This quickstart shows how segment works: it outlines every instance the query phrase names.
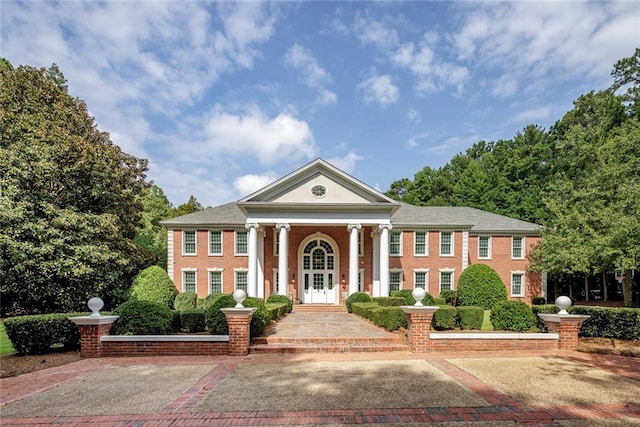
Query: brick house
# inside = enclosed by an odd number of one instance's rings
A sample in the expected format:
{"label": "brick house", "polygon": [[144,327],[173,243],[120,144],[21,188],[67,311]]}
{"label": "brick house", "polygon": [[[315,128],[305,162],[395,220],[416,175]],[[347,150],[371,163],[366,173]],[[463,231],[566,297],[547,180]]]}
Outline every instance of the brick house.
{"label": "brick house", "polygon": [[392,290],[422,287],[436,297],[444,289],[456,289],[459,276],[467,266],[477,263],[488,264],[496,270],[505,284],[509,297],[530,303],[532,297],[543,294],[546,287],[541,274],[526,271],[530,252],[540,239],[541,226],[468,207],[419,207],[397,202],[321,159],[317,159],[241,200],[164,221],[168,231],[168,273],[180,292],[195,291],[201,299],[210,293],[229,293],[240,287],[251,296],[266,297],[272,294],[286,294],[301,303],[341,304],[350,293],[362,291],[374,296],[387,296]]}

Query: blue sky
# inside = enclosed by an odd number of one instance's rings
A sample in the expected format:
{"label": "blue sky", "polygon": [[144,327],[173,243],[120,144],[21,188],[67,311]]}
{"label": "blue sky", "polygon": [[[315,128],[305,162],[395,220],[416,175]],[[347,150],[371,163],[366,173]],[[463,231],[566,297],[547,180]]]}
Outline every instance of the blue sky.
{"label": "blue sky", "polygon": [[424,166],[438,167],[479,140],[510,139],[528,123],[548,127],[570,109],[578,95],[608,87],[613,64],[640,46],[640,7],[636,1],[608,2],[396,2],[159,2],[21,2],[1,1],[1,54],[15,65],[47,66],[56,62],[67,77],[71,94],[85,100],[100,129],[127,152],[150,160],[149,178],[162,187],[174,206],[185,202],[192,193],[204,205],[215,205],[239,199],[319,156],[384,192],[394,180],[412,176]]}

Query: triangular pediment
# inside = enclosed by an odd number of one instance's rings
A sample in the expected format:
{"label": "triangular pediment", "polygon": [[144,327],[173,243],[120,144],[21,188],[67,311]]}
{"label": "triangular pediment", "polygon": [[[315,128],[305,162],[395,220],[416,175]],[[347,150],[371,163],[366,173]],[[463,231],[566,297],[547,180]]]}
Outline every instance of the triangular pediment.
{"label": "triangular pediment", "polygon": [[317,159],[312,162],[239,201],[239,203],[260,204],[265,203],[284,204],[289,205],[293,204],[342,205],[382,204],[397,205],[395,201],[325,161],[321,159]]}

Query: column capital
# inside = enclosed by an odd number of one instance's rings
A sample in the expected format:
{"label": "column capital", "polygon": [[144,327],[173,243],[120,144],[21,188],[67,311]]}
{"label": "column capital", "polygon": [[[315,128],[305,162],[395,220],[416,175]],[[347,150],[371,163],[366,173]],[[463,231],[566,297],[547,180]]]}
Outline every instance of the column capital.
{"label": "column capital", "polygon": [[245,226],[246,229],[249,230],[253,228],[256,228],[254,229],[259,230],[259,224],[257,223],[246,223]]}
{"label": "column capital", "polygon": [[379,226],[379,230],[389,230],[393,229],[393,225],[391,224],[380,224]]}
{"label": "column capital", "polygon": [[290,225],[287,223],[277,223],[275,227],[277,229],[285,228],[288,232],[290,229]]}
{"label": "column capital", "polygon": [[363,227],[362,226],[360,223],[351,223],[353,224],[348,224],[347,229],[350,231],[354,229],[359,230]]}

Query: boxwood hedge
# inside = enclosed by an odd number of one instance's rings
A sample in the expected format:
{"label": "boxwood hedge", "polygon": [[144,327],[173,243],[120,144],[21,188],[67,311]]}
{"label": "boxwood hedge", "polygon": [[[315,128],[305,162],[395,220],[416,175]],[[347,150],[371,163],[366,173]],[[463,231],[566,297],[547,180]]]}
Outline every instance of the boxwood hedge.
{"label": "boxwood hedge", "polygon": [[73,349],[78,349],[80,346],[80,335],[77,326],[68,317],[85,316],[90,313],[55,313],[57,314],[35,315],[31,315],[8,318],[4,319],[7,334],[14,347],[16,354],[20,355],[33,354],[45,354],[54,351],[58,348]]}
{"label": "boxwood hedge", "polygon": [[465,269],[461,274],[458,282],[457,301],[458,305],[465,306],[479,306],[485,309],[492,309],[495,303],[507,300],[507,292],[504,284],[495,270],[489,266],[484,264],[473,264]]}

